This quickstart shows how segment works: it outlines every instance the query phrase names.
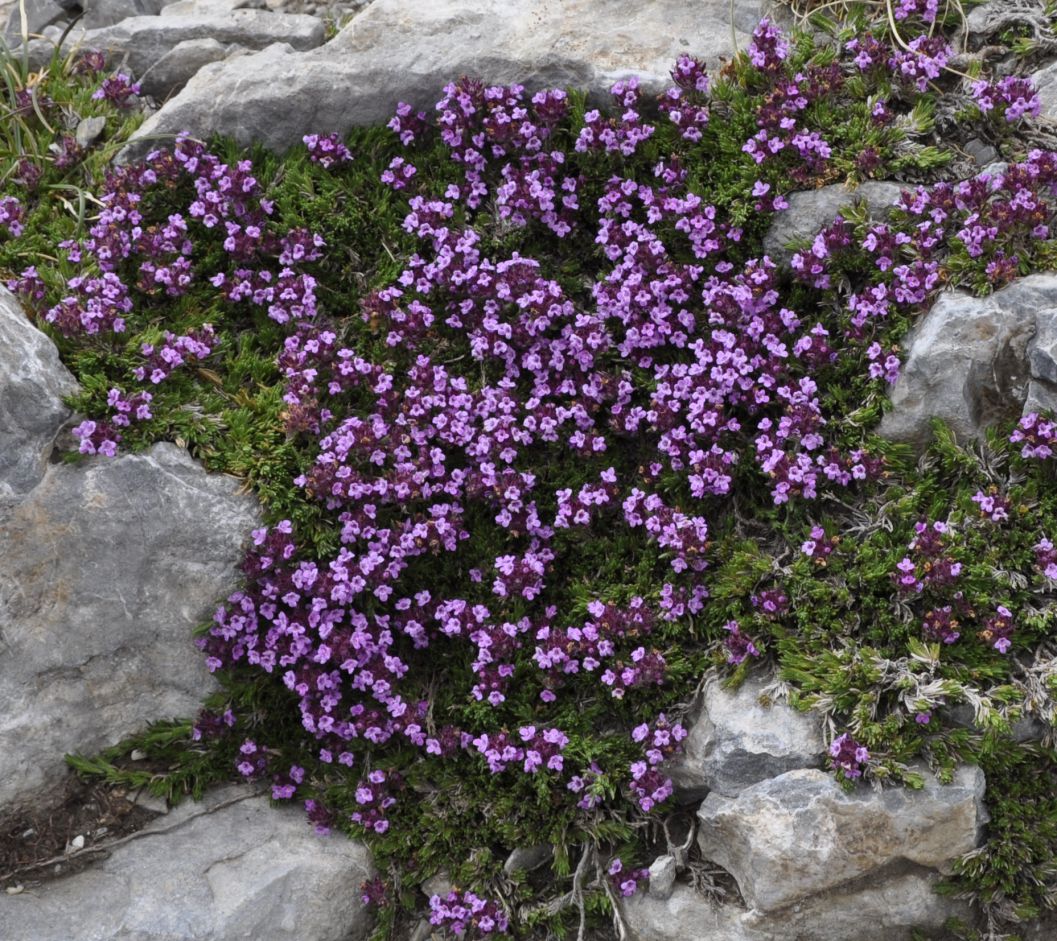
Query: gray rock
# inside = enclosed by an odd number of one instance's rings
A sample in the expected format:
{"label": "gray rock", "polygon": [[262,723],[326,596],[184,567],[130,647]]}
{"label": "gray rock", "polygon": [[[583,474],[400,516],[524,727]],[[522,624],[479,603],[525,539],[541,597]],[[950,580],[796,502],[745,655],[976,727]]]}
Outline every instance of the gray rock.
{"label": "gray rock", "polygon": [[139,832],[133,840],[116,848],[108,858],[83,871],[16,896],[0,895],[0,920],[5,938],[33,941],[267,941],[363,941],[371,925],[357,888],[373,871],[365,846],[340,836],[319,838],[297,808],[272,808],[266,798],[231,787],[208,795],[201,804],[185,803]]}
{"label": "gray rock", "polygon": [[633,941],[911,941],[914,930],[938,932],[950,917],[967,917],[968,904],[935,894],[936,874],[921,870],[913,870],[827,893],[771,914],[745,909],[731,902],[714,904],[687,886],[676,885],[670,899],[662,900],[641,892],[624,902],[623,913]]}
{"label": "gray rock", "polygon": [[443,897],[447,896],[452,890],[453,886],[450,876],[446,871],[441,871],[424,881],[421,885],[422,892],[429,898],[435,895]]}
{"label": "gray rock", "polygon": [[1057,117],[1057,62],[1052,62],[1044,68],[1034,73],[1031,77],[1035,85],[1040,101],[1040,115],[1049,118]]}
{"label": "gray rock", "polygon": [[897,202],[902,188],[896,183],[867,181],[854,190],[843,184],[835,184],[814,190],[794,192],[787,196],[789,208],[777,214],[764,240],[764,250],[775,262],[787,262],[794,253],[786,247],[790,242],[813,239],[820,229],[831,223],[843,208],[860,202],[864,202],[872,218],[883,218],[889,208]]}
{"label": "gray rock", "polygon": [[159,100],[163,100],[183,86],[204,66],[225,59],[233,49],[212,38],[186,40],[179,43],[145,71],[139,79],[145,93]]}
{"label": "gray rock", "polygon": [[70,18],[66,10],[54,0],[25,0],[26,19],[24,24],[19,6],[16,2],[9,16],[3,38],[7,44],[12,46],[20,44],[23,33],[23,24],[27,35],[39,34],[48,26]]}
{"label": "gray rock", "polygon": [[711,793],[698,812],[698,842],[704,857],[714,861],[734,875],[747,906],[769,913],[860,878],[875,874],[902,860],[932,869],[943,869],[956,857],[975,848],[986,814],[982,803],[985,781],[979,767],[959,767],[952,784],[943,786],[928,774],[923,790],[895,787],[882,790],[860,787],[847,794],[830,774],[814,770],[792,771],[747,789],[734,799]]}
{"label": "gray rock", "polygon": [[[160,11],[161,16],[181,16],[222,15],[241,9],[259,6],[252,0],[179,0],[173,3],[167,3]],[[280,7],[275,8],[274,12],[293,12]],[[306,12],[302,9],[296,11],[302,14]]]}
{"label": "gray rock", "polygon": [[962,438],[980,438],[988,425],[1019,417],[1029,397],[1029,387],[1033,380],[1040,393],[1045,392],[1048,359],[1054,346],[1057,323],[1057,274],[1040,274],[1021,279],[984,298],[977,298],[962,292],[944,293],[911,331],[905,343],[907,352],[902,373],[891,393],[892,408],[881,421],[879,432],[892,439],[922,446],[931,438],[930,419],[940,417]]}
{"label": "gray rock", "polygon": [[28,492],[42,479],[59,430],[71,413],[61,400],[77,391],[76,382],[59,360],[58,353],[52,342],[29,322],[14,296],[0,286],[0,504]]}
{"label": "gray rock", "polygon": [[710,789],[733,797],[746,787],[791,770],[817,766],[825,752],[821,723],[812,714],[799,712],[785,704],[764,705],[759,701],[767,682],[762,677],[749,677],[734,691],[724,689],[720,679],[711,679],[704,688],[701,714],[691,728],[682,753],[671,767],[669,772],[678,790],[686,798],[703,797]]}
{"label": "gray rock", "polygon": [[[639,74],[649,95],[670,83],[669,71],[679,53],[690,52],[706,58],[714,70],[720,56],[731,56],[735,34],[743,48],[758,16],[759,0],[734,0],[734,31],[728,0],[704,0],[690,5],[683,0],[659,0],[646,4],[633,0],[521,0],[433,0],[411,4],[400,0],[376,0],[321,49],[302,54],[279,44],[258,54],[206,67],[181,92],[142,126],[133,139],[174,135],[183,129],[205,139],[217,132],[235,137],[241,144],[258,141],[279,152],[299,143],[306,133],[346,132],[354,126],[387,121],[400,100],[431,111],[446,83],[466,73],[493,83],[524,82],[528,87],[575,86],[602,95],[615,80]],[[142,152],[148,144],[130,145],[126,158]]]}
{"label": "gray rock", "polygon": [[99,140],[106,128],[106,118],[102,116],[95,116],[81,119],[78,123],[75,130],[75,139],[78,145],[86,149],[90,148]]}
{"label": "gray rock", "polygon": [[126,18],[157,15],[161,11],[163,0],[83,0],[84,14],[78,24],[84,28],[93,29],[117,24]]}
{"label": "gray rock", "polygon": [[998,152],[994,147],[978,138],[972,138],[965,144],[964,149],[980,167],[985,167],[995,162],[999,156]]}
{"label": "gray rock", "polygon": [[1036,317],[1035,334],[1028,348],[1030,373],[1032,378],[1046,383],[1052,386],[1057,386],[1057,305],[1048,309],[1040,311]]}
{"label": "gray rock", "polygon": [[553,846],[549,844],[541,844],[530,847],[517,847],[509,855],[504,864],[504,872],[509,875],[518,870],[522,870],[528,872],[536,869],[553,859]]}
{"label": "gray rock", "polygon": [[651,897],[662,900],[670,898],[673,892],[675,880],[678,873],[678,867],[675,857],[668,855],[663,855],[654,860],[648,871],[648,892]]}
{"label": "gray rock", "polygon": [[90,753],[110,745],[154,719],[193,714],[214,684],[191,640],[192,629],[209,618],[217,602],[236,586],[243,542],[259,518],[253,498],[238,494],[239,482],[233,477],[207,474],[185,451],[170,444],[157,444],[146,454],[91,458],[78,465],[51,465],[38,485],[20,502],[0,505],[0,704],[0,805],[41,794],[61,783],[65,752]]}
{"label": "gray rock", "polygon": [[[179,44],[189,40],[212,39],[220,43],[259,49],[281,42],[299,50],[307,50],[320,45],[324,39],[324,24],[315,17],[244,10],[207,15],[140,16],[126,19],[112,26],[87,30],[76,28],[69,33],[63,48],[96,48],[110,53],[113,61],[121,61],[136,76],[141,75]],[[37,41],[30,46],[30,58],[38,65],[55,51],[52,42]],[[281,96],[285,89],[275,87],[274,93]]]}

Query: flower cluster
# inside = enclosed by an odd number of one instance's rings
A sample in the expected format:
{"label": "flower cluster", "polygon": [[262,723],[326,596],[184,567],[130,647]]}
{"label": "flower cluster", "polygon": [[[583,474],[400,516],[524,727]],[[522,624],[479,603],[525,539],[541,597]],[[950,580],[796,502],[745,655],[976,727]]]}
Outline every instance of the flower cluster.
{"label": "flower cluster", "polygon": [[1034,459],[1045,460],[1057,453],[1057,422],[1043,418],[1036,413],[1029,413],[1022,417],[1017,427],[1010,436],[1010,442],[1021,445],[1021,456],[1026,459]]}
{"label": "flower cluster", "polygon": [[[45,318],[67,336],[124,331],[133,303],[129,288],[132,284],[146,293],[163,290],[170,296],[181,296],[195,284],[208,283],[217,289],[217,296],[231,302],[247,301],[266,310],[268,316],[281,323],[316,315],[315,280],[301,269],[320,257],[321,239],[300,230],[277,234],[268,223],[274,207],[265,197],[247,159],[230,167],[199,144],[182,137],[171,152],[153,152],[144,163],[120,168],[108,175],[106,192],[100,197],[103,207],[84,240],[63,243],[69,261],[85,271],[66,281],[67,296],[47,311]],[[144,197],[157,188],[169,188],[188,182],[192,189],[184,212],[170,214],[163,225],[146,225],[141,206]],[[194,238],[219,226],[225,231],[224,247],[232,264],[231,271],[197,272],[192,261]],[[184,353],[202,349],[205,337],[192,338]]]}
{"label": "flower cluster", "polygon": [[626,898],[632,896],[641,888],[642,884],[648,881],[649,870],[645,868],[633,869],[627,869],[621,859],[618,857],[613,859],[607,868],[606,873],[614,889],[619,892],[621,896]]}
{"label": "flower cluster", "polygon": [[828,536],[822,526],[814,525],[810,531],[809,538],[802,543],[800,549],[803,554],[813,559],[818,565],[825,566],[828,559],[835,550],[839,542],[839,536]]}
{"label": "flower cluster", "polygon": [[204,741],[221,737],[236,725],[236,716],[230,708],[219,714],[203,708],[199,713],[192,728],[192,741]]}
{"label": "flower cluster", "polygon": [[0,197],[0,227],[4,228],[10,236],[17,237],[22,235],[25,212],[24,207],[16,197]]}
{"label": "flower cluster", "polygon": [[352,161],[353,157],[351,152],[337,133],[326,135],[310,134],[302,138],[312,162],[317,163],[326,169],[343,165]]}
{"label": "flower cluster", "polygon": [[979,508],[981,515],[992,522],[997,523],[1009,520],[1009,512],[1011,508],[1010,499],[998,492],[997,487],[990,487],[987,493],[979,490],[973,495],[972,500]]}
{"label": "flower cluster", "polygon": [[271,791],[272,800],[286,800],[294,797],[298,787],[304,780],[305,769],[297,765],[292,765],[285,773],[274,775]]}
{"label": "flower cluster", "polygon": [[[644,122],[639,109],[640,99],[638,78],[633,78],[615,83],[610,92],[622,111],[619,119],[615,117],[604,117],[600,111],[592,110],[586,113],[584,118],[585,126],[580,132],[575,145],[576,151],[582,153],[594,150],[600,150],[606,153],[618,153],[625,157],[633,155],[641,144],[653,136],[655,129],[653,125]],[[701,125],[693,124],[695,131]],[[707,124],[707,111],[704,119]],[[671,101],[671,92],[667,98]],[[696,114],[700,117],[700,109]]]}
{"label": "flower cluster", "polygon": [[146,421],[153,417],[150,408],[152,397],[150,393],[138,392],[128,396],[117,388],[113,388],[108,393],[107,402],[112,414],[109,418],[96,420],[86,419],[73,429],[72,433],[80,439],[79,450],[81,454],[98,454],[109,457],[114,457],[122,437],[117,428],[128,427],[132,421]]}
{"label": "flower cluster", "polygon": [[668,89],[661,98],[659,108],[680,131],[680,136],[685,140],[696,143],[702,139],[702,129],[709,123],[710,113],[706,97],[709,90],[709,81],[703,63],[687,55],[681,55],[671,73],[675,86]]}
{"label": "flower cluster", "polygon": [[630,665],[616,659],[619,645],[635,642],[651,634],[655,620],[641,597],[634,597],[625,608],[596,601],[588,604],[588,612],[594,618],[580,627],[574,626],[559,630],[546,625],[537,629],[534,659],[537,666],[548,674],[547,689],[556,689],[564,677],[582,673],[593,673],[612,660],[612,665],[601,674],[600,681],[609,688],[613,698],[623,698],[626,688],[664,681],[664,661],[655,651],[648,651],[640,644],[630,652]]}
{"label": "flower cluster", "polygon": [[402,789],[404,783],[402,777],[394,772],[374,769],[355,788],[355,799],[357,808],[351,815],[351,821],[364,828],[379,834],[385,833],[389,826],[387,811],[397,803],[394,793]]}
{"label": "flower cluster", "polygon": [[503,731],[492,735],[484,734],[473,740],[473,746],[486,760],[491,773],[499,773],[506,770],[509,765],[521,763],[523,771],[528,774],[533,774],[542,769],[560,772],[564,766],[562,751],[569,741],[568,737],[558,729],[538,729],[534,726],[527,726],[519,729],[516,737]]}
{"label": "flower cluster", "polygon": [[728,633],[722,641],[727,652],[727,662],[732,665],[738,665],[744,662],[749,656],[760,657],[760,652],[751,640],[741,630],[738,621],[732,620],[727,622],[724,628]]}
{"label": "flower cluster", "polygon": [[134,368],[133,374],[138,381],[148,380],[156,385],[165,380],[173,371],[189,362],[206,360],[212,353],[216,342],[215,334],[212,325],[206,324],[201,329],[192,331],[185,335],[177,336],[166,330],[162,345],[142,344],[141,353],[147,360],[147,365]]}
{"label": "flower cluster", "polygon": [[689,735],[680,723],[671,723],[662,712],[652,724],[643,723],[634,729],[631,737],[642,749],[644,759],[633,762],[630,767],[629,791],[642,811],[647,812],[666,801],[674,793],[673,782],[659,769],[669,758],[681,750],[680,743]]}
{"label": "flower cluster", "polygon": [[460,938],[465,938],[469,941],[479,937],[507,935],[509,926],[508,916],[497,901],[480,897],[471,891],[454,889],[444,897],[435,895],[430,898],[430,924],[447,929]]}
{"label": "flower cluster", "polygon": [[971,83],[971,90],[976,106],[983,112],[994,112],[996,116],[1004,118],[1006,122],[1013,123],[1027,116],[1038,117],[1041,107],[1041,103],[1034,85],[1030,80],[1016,76],[1006,76],[998,81],[981,79]]}
{"label": "flower cluster", "polygon": [[240,775],[247,778],[258,778],[267,772],[269,765],[269,756],[267,750],[251,739],[245,739],[239,748],[239,756],[236,760],[236,768]]}
{"label": "flower cluster", "polygon": [[844,733],[831,743],[829,751],[833,768],[849,780],[861,777],[863,768],[870,759],[869,749],[859,744],[849,733]]}
{"label": "flower cluster", "polygon": [[1012,643],[1011,639],[1015,629],[1012,612],[1003,605],[997,605],[995,613],[987,618],[979,634],[980,639],[1001,653],[1007,653]]}
{"label": "flower cluster", "polygon": [[1057,549],[1050,539],[1043,537],[1034,547],[1036,568],[1048,579],[1052,581],[1057,581]]}
{"label": "flower cluster", "polygon": [[[211,669],[272,675],[329,779],[356,768],[354,796],[304,801],[311,821],[324,830],[342,815],[371,834],[387,833],[405,771],[463,761],[594,813],[618,781],[639,812],[652,813],[674,793],[663,768],[688,733],[649,704],[686,661],[672,638],[681,620],[705,612],[706,653],[735,665],[760,656],[768,633],[787,613],[793,592],[756,580],[752,612],[724,624],[707,607],[714,537],[745,482],[779,507],[868,484],[884,474],[883,459],[848,443],[847,427],[831,426],[825,377],[833,370],[858,371],[865,383],[895,382],[901,365],[887,325],[927,305],[946,274],[937,240],[957,238],[987,264],[1008,248],[1009,233],[1037,233],[1054,169],[1038,154],[991,184],[917,190],[890,223],[862,227],[839,218],[794,259],[795,289],[773,261],[746,250],[746,232],[718,196],[694,187],[689,155],[721,131],[713,117],[726,111],[700,62],[683,55],[655,115],[633,78],[614,85],[615,112],[590,111],[580,125],[565,93],[459,80],[446,87],[432,122],[402,103],[389,126],[403,147],[382,174],[402,206],[408,255],[354,310],[329,308],[333,292],[316,292],[315,276],[330,269],[318,233],[278,229],[269,197],[248,160],[227,163],[191,140],[111,174],[101,210],[84,239],[64,246],[77,272],[48,318],[70,336],[124,331],[140,295],[202,299],[216,324],[229,314],[282,337],[283,422],[301,465],[294,483],[304,513],[257,530],[244,562],[245,585],[221,606],[200,646]],[[840,63],[793,65],[790,46],[772,23],[754,32],[746,81],[759,102],[740,160],[758,214],[786,208],[777,177],[808,185],[829,173],[837,140],[818,126],[816,103],[858,81]],[[898,574],[908,594],[934,592],[921,605],[926,637],[956,638],[961,609],[944,594],[959,574],[932,526],[919,532]],[[229,351],[223,330],[184,325],[143,347],[137,381],[159,385],[176,369]],[[641,580],[597,592],[565,575],[611,531],[618,550],[642,561]],[[275,799],[293,799],[312,772],[247,739],[237,760],[241,774],[270,777]],[[497,905],[457,891],[433,905],[437,926],[485,934],[506,930]],[[602,752],[590,752],[559,712],[596,700],[615,716]],[[550,236],[594,251],[575,277],[528,253]],[[921,42],[905,60],[877,59],[916,86],[943,56]],[[338,136],[309,135],[303,139],[312,163],[334,170],[353,158]],[[814,525],[792,570],[821,570],[839,542]],[[869,755],[844,736],[833,765],[852,778]],[[1013,631],[1000,612],[985,627],[997,648]],[[845,276],[845,257],[867,261],[866,285]],[[928,19],[929,4],[902,0],[903,16]],[[624,895],[641,877],[621,870],[615,885]],[[996,522],[1005,504],[987,497],[979,504]],[[679,152],[652,157],[658,140],[678,141]],[[444,694],[434,688],[438,657],[445,658]],[[893,113],[879,100],[874,121],[890,124]],[[26,294],[39,290],[29,270],[21,278]],[[454,165],[432,173],[437,152]],[[200,736],[223,731],[202,720]]]}
{"label": "flower cluster", "polygon": [[92,98],[96,100],[104,100],[120,108],[130,107],[133,103],[133,99],[139,96],[141,92],[140,84],[136,82],[127,74],[121,72],[117,72],[105,79],[98,89],[93,93]]}

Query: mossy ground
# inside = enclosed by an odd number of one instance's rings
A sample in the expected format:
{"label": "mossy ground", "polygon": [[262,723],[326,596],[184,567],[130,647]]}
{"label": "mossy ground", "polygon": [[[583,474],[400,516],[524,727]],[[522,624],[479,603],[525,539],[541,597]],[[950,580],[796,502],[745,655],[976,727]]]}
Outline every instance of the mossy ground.
{"label": "mossy ground", "polygon": [[[985,847],[959,863],[949,888],[1023,916],[1057,904],[1057,753],[1040,745],[1018,744],[1009,735],[1024,696],[1011,664],[1051,652],[1055,613],[1029,580],[1034,542],[1057,531],[1057,489],[1053,469],[1019,460],[999,432],[981,454],[960,448],[943,430],[921,460],[870,433],[887,401],[860,363],[846,358],[818,373],[824,408],[842,445],[869,445],[888,459],[885,478],[845,498],[775,507],[753,468],[740,470],[735,502],[711,516],[710,600],[701,616],[664,627],[656,637],[670,668],[665,688],[619,702],[582,698],[552,720],[570,736],[567,762],[625,768],[637,756],[628,737],[607,734],[656,715],[685,713],[706,669],[727,669],[720,643],[725,622],[737,617],[802,707],[817,709],[851,727],[876,759],[873,773],[913,787],[920,782],[912,763],[923,760],[943,772],[962,761],[978,762],[987,773],[990,822]],[[184,445],[210,470],[236,475],[259,499],[269,523],[288,518],[320,558],[339,546],[332,518],[291,483],[316,457],[310,437],[287,433],[277,357],[285,332],[262,314],[218,303],[214,294],[193,291],[179,299],[137,292],[127,333],[74,342],[52,334],[82,390],[70,403],[87,415],[102,413],[109,388],[127,383],[142,343],[212,323],[222,341],[205,368],[181,370],[154,390],[153,421],[129,429],[122,447],[136,451],[164,439]],[[411,747],[391,757],[417,797],[399,802],[388,833],[368,840],[398,902],[383,910],[376,937],[397,938],[407,912],[421,906],[420,880],[444,869],[459,886],[502,885],[509,903],[527,906],[521,935],[561,934],[574,923],[573,911],[550,913],[534,904],[568,886],[579,845],[602,842],[639,865],[657,830],[631,814],[613,811],[586,828],[560,783],[545,776],[490,775],[477,761],[423,763]],[[407,200],[379,182],[381,172],[402,149],[386,129],[362,129],[347,138],[356,160],[339,171],[324,171],[299,148],[282,157],[260,151],[249,154],[276,207],[277,225],[318,231],[329,248],[314,270],[321,307],[348,345],[376,362],[393,362],[377,327],[360,316],[362,298],[398,275],[413,245],[401,226]],[[4,122],[0,131],[0,193],[24,196],[14,178],[17,161],[27,155],[46,169],[20,239],[0,240],[0,275],[13,276],[30,263],[40,270],[55,302],[72,268],[56,246],[84,233],[110,159],[141,119],[91,99],[94,83],[61,60],[32,76],[12,57],[4,67],[10,107],[19,88],[34,87],[56,105]],[[746,232],[737,254],[744,260],[760,254],[767,218],[753,211],[752,184],[761,177],[782,192],[794,188],[779,162],[761,172],[740,152],[764,99],[757,74],[740,59],[713,85],[714,119],[701,142],[689,147],[665,127],[630,161],[584,156],[582,204],[590,206],[611,173],[645,174],[659,158],[677,152],[690,172],[691,186]],[[941,648],[921,641],[919,623],[894,592],[891,576],[921,519],[947,519],[956,534],[949,551],[965,565],[968,603],[980,607],[1003,603],[1023,611],[1011,656],[977,643]],[[823,131],[835,150],[826,174],[810,185],[866,178],[857,158],[865,143],[879,155],[871,176],[915,181],[941,177],[956,156],[933,131],[934,92],[904,100],[904,119],[882,129],[867,120],[873,98],[893,91],[868,78],[853,78],[838,97],[815,104],[807,122]],[[238,744],[234,736],[203,747],[190,741],[191,718],[156,724],[101,756],[70,758],[75,769],[176,800],[232,777]],[[564,535],[570,563],[553,601],[571,624],[593,599],[657,598],[669,561],[635,531],[602,532],[596,527]],[[320,764],[303,735],[292,693],[258,673],[232,671],[208,705],[235,709],[243,732],[266,742],[289,762],[311,769],[314,791],[340,812],[352,809],[357,777]],[[579,302],[604,264],[587,228],[559,244],[540,228],[511,229],[482,211],[473,222],[486,237],[484,252],[534,256]],[[418,668],[444,722],[475,727],[488,709],[444,679],[467,669],[470,653],[453,648]],[[48,149],[77,117],[106,116],[104,141],[73,169],[57,170]],[[543,842],[557,847],[553,869],[542,876],[501,872],[510,848]],[[422,188],[436,193],[458,173],[441,147],[428,145],[414,156]],[[788,283],[786,303],[798,310],[817,306],[819,320],[836,333],[845,315],[826,293]],[[582,480],[581,460],[555,448],[539,465],[547,468],[542,493]],[[929,697],[976,705],[977,727],[960,727],[939,711],[927,725],[914,720],[914,711],[928,712]],[[995,486],[1012,501],[1011,521],[997,525],[981,518],[971,495]],[[796,551],[816,522],[842,541],[824,566]],[[788,616],[770,621],[751,607],[752,594],[778,583],[792,600]],[[474,551],[488,564],[501,550],[500,535],[487,519],[470,520]],[[833,61],[833,45],[798,35],[795,54],[803,65]],[[987,285],[969,258],[952,258],[948,280],[982,289]],[[143,210],[149,219],[164,219],[187,194],[160,191]],[[223,240],[218,233],[195,246],[199,265],[219,267]],[[442,595],[445,573],[420,561],[418,579]],[[600,890],[586,899],[591,916],[603,925],[611,901]],[[904,318],[889,322],[884,340],[897,344],[911,324]],[[1043,242],[1024,266],[1048,266],[1054,245]],[[599,463],[633,471],[640,455],[628,452]],[[531,717],[535,703],[513,690],[511,708]],[[213,150],[231,161],[246,155],[218,140]],[[621,781],[604,776],[597,788],[613,797]],[[133,749],[150,755],[150,771],[137,770]],[[1017,156],[1018,140],[1005,138],[1006,157]],[[845,40],[866,20],[843,27]],[[730,672],[736,684],[748,665]]]}

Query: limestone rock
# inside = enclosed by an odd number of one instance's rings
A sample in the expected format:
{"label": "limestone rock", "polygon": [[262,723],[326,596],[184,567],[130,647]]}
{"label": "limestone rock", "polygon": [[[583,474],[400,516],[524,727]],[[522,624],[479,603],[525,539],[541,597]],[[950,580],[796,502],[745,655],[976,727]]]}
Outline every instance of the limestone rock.
{"label": "limestone rock", "polygon": [[[136,77],[144,73],[178,45],[190,40],[212,39],[218,43],[238,45],[250,49],[261,49],[277,42],[284,43],[295,49],[306,50],[320,45],[324,38],[324,25],[317,17],[242,9],[224,13],[160,16],[138,16],[125,19],[114,25],[96,29],[74,29],[68,35],[63,48],[95,48],[109,53],[113,62],[122,62]],[[31,44],[30,58],[38,64],[50,57],[54,49],[53,43],[41,41]],[[286,91],[280,84],[273,89],[275,95],[282,96]],[[214,95],[222,90],[214,88]]]}
{"label": "limestone rock", "polygon": [[231,477],[207,474],[182,448],[160,443],[144,454],[91,458],[78,465],[50,465],[41,481],[21,502],[0,504],[0,655],[4,665],[0,677],[0,806],[41,792],[60,783],[66,752],[93,753],[156,719],[196,714],[202,697],[215,686],[190,638],[192,631],[236,585],[243,544],[259,518],[254,499],[238,494],[239,482]]}
{"label": "limestone rock", "polygon": [[106,118],[102,116],[94,116],[81,119],[78,123],[75,130],[75,139],[80,148],[89,149],[98,141],[106,129]]}
{"label": "limestone rock", "polygon": [[256,796],[236,787],[209,794],[201,804],[185,803],[148,826],[98,864],[66,878],[15,896],[0,895],[0,920],[5,938],[39,941],[209,941],[220,939],[227,941],[363,941],[371,925],[359,895],[359,884],[373,874],[369,854],[363,845],[340,836],[319,838],[298,808],[272,808],[265,796]]}
{"label": "limestone rock", "polygon": [[424,881],[421,885],[422,892],[429,898],[436,895],[437,896],[445,897],[453,890],[453,884],[449,874],[445,871],[440,871]]}
{"label": "limestone rock", "polygon": [[668,900],[640,892],[625,902],[622,910],[634,941],[911,941],[913,930],[938,931],[950,917],[967,917],[968,905],[936,894],[937,874],[915,869],[819,896],[772,914],[745,909],[732,902],[714,904],[687,886],[677,884]]}
{"label": "limestone rock", "polygon": [[[703,0],[692,5],[680,0],[521,0],[433,0],[411,4],[401,0],[376,0],[331,41],[315,51],[300,54],[285,45],[275,45],[255,55],[206,67],[172,100],[142,126],[133,139],[173,135],[185,129],[202,139],[221,132],[244,144],[258,140],[277,152],[288,149],[309,133],[346,132],[354,126],[388,121],[400,100],[431,111],[446,83],[466,74],[494,83],[524,82],[528,87],[575,86],[601,96],[618,79],[639,75],[648,94],[670,85],[669,71],[680,52],[704,56],[710,69],[718,68],[720,56],[732,56],[734,36],[743,48],[758,18],[760,0],[734,0],[733,7],[725,0]],[[125,156],[139,154],[147,145],[131,145]]]}
{"label": "limestone rock", "polygon": [[883,436],[923,446],[930,438],[930,418],[939,417],[949,424],[960,438],[980,437],[987,426],[1001,420],[1018,418],[1030,397],[1053,395],[1057,389],[1048,378],[1055,368],[1052,357],[1057,341],[1057,274],[1037,274],[1016,281],[989,296],[977,298],[963,292],[944,293],[914,327],[905,341],[907,352],[901,376],[891,392],[892,410],[883,417],[879,430]]}
{"label": "limestone rock", "polygon": [[168,3],[161,9],[160,15],[165,16],[209,15],[226,14],[238,9],[249,8],[256,8],[261,5],[254,0],[176,0],[176,2]]}
{"label": "limestone rock", "polygon": [[49,339],[31,324],[12,294],[0,286],[0,503],[29,492],[43,478],[56,436],[71,413],[61,400],[76,391],[76,382],[59,360],[58,352]]}
{"label": "limestone rock", "polygon": [[923,790],[896,787],[879,790],[862,786],[847,794],[830,774],[815,770],[793,771],[746,789],[734,800],[712,792],[698,812],[698,843],[704,855],[732,873],[748,906],[769,913],[903,861],[938,870],[975,847],[986,814],[983,808],[984,776],[978,767],[960,767],[952,784],[944,786],[928,775]]}
{"label": "limestone rock", "polygon": [[140,78],[141,87],[145,93],[159,100],[163,100],[175,91],[183,87],[203,66],[225,59],[228,55],[242,47],[230,47],[210,37],[199,39],[190,39],[179,43],[165,54],[144,72]]}
{"label": "limestone rock", "polygon": [[518,847],[511,851],[504,864],[504,872],[509,875],[518,870],[531,871],[536,869],[553,859],[553,846],[549,844],[540,844],[535,846],[525,847]]}
{"label": "limestone rock", "polygon": [[1040,101],[1040,113],[1041,117],[1053,118],[1057,117],[1057,62],[1052,62],[1044,68],[1034,73],[1031,77],[1035,85]]}
{"label": "limestone rock", "polygon": [[813,239],[819,230],[832,222],[841,209],[863,201],[872,217],[883,218],[888,208],[894,205],[899,199],[901,188],[897,183],[869,181],[854,189],[842,184],[829,185],[818,189],[791,193],[786,197],[790,207],[776,214],[773,224],[764,239],[764,251],[776,262],[787,262],[794,253],[786,248],[789,242]]}
{"label": "limestone rock", "polygon": [[759,677],[750,677],[735,691],[724,689],[719,679],[709,680],[704,689],[701,713],[684,743],[684,751],[668,771],[678,790],[686,797],[702,797],[711,789],[728,796],[735,796],[746,787],[791,770],[818,766],[825,750],[820,723],[810,714],[799,712],[785,704],[761,705],[760,698],[767,681]]}
{"label": "limestone rock", "polygon": [[89,29],[99,28],[116,24],[127,18],[142,16],[156,15],[162,10],[163,0],[83,0],[84,14],[78,24]]}
{"label": "limestone rock", "polygon": [[[39,34],[48,26],[71,18],[63,6],[53,0],[26,0],[25,5],[27,35]],[[21,12],[17,1],[7,19],[7,23],[3,38],[7,44],[12,46],[21,43],[22,30],[23,26]]]}
{"label": "limestone rock", "polygon": [[663,855],[654,860],[648,871],[648,892],[651,897],[663,900],[671,897],[678,869],[675,857],[668,855]]}

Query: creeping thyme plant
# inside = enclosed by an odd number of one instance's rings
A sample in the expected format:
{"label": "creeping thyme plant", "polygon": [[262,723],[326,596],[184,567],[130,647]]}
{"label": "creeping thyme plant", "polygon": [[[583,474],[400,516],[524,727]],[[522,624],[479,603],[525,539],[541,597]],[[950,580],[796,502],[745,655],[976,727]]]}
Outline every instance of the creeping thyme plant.
{"label": "creeping thyme plant", "polygon": [[[90,52],[33,73],[9,62],[0,190],[0,268],[81,382],[71,461],[178,441],[212,470],[237,475],[260,500],[267,524],[252,534],[239,590],[221,602],[197,642],[222,688],[194,719],[161,723],[101,756],[70,759],[79,770],[177,797],[232,777],[259,781],[276,801],[301,804],[314,827],[367,839],[379,874],[359,890],[377,912],[376,938],[401,938],[419,914],[459,937],[583,937],[610,924],[685,818],[669,776],[701,677],[775,671],[793,704],[822,712],[830,733],[829,768],[849,788],[871,780],[918,787],[926,764],[946,776],[962,761],[986,770],[991,823],[984,847],[960,861],[946,888],[972,896],[995,923],[1029,917],[1057,901],[1057,752],[1017,735],[1014,724],[1055,722],[1054,600],[1057,583],[1056,427],[1044,416],[1012,416],[983,449],[965,449],[941,426],[921,457],[875,436],[908,328],[947,286],[983,292],[1053,263],[1057,153],[1028,146],[1040,102],[1021,76],[985,76],[953,48],[957,30],[932,0],[903,0],[878,19],[870,8],[787,35],[765,20],[731,64],[679,58],[660,96],[624,80],[598,108],[574,90],[497,87],[455,76],[429,113],[402,104],[388,127],[311,137],[285,157],[185,138],[125,166],[107,162],[137,123],[137,86]],[[874,178],[903,181],[901,204],[884,223],[851,208],[781,265],[765,255],[761,240],[791,191]],[[999,149],[1008,166],[958,182],[957,160],[934,121],[944,109]],[[85,151],[64,128],[96,112],[108,120],[103,141]],[[503,870],[512,848],[553,844],[543,871]],[[423,902],[418,884],[443,871],[454,887]],[[149,773],[126,761],[135,747],[157,762]]]}

